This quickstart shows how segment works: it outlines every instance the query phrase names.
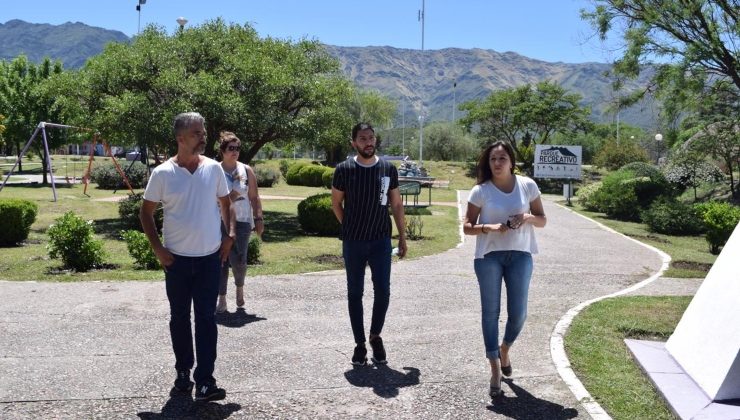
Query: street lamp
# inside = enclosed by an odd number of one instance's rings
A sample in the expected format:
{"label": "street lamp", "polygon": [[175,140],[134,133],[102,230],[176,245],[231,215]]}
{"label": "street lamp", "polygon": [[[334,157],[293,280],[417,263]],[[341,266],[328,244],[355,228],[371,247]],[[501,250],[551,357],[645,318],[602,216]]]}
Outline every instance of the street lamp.
{"label": "street lamp", "polygon": [[423,166],[423,135],[424,117],[423,113],[418,116],[418,117],[420,125],[420,135],[419,133],[420,143],[419,164],[419,168],[420,170]]}
{"label": "street lamp", "polygon": [[654,137],[656,142],[658,146],[657,149],[658,149],[656,155],[657,155],[656,160],[656,164],[660,164],[661,153],[663,136],[661,133],[657,133]]}
{"label": "street lamp", "polygon": [[138,0],[137,3],[136,9],[138,13],[138,20],[137,33],[140,33],[141,15],[141,6],[145,4],[146,2],[146,0]]}
{"label": "street lamp", "polygon": [[189,21],[185,18],[181,16],[176,19],[176,20],[179,25],[180,31],[184,31],[184,27],[187,23]]}

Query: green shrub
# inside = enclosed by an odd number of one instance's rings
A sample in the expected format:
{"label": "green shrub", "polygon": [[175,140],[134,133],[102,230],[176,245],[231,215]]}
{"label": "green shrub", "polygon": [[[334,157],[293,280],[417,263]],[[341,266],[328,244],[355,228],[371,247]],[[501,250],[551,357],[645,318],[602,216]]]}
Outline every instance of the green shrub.
{"label": "green shrub", "polygon": [[332,189],[332,184],[334,172],[334,168],[332,168],[326,167],[322,176],[322,182],[324,187],[328,189]]}
{"label": "green shrub", "polygon": [[308,197],[300,202],[298,206],[298,220],[303,230],[309,233],[314,233],[323,236],[335,236],[341,234],[341,226],[337,220],[333,212],[331,202],[331,193],[323,193]]}
{"label": "green shrub", "polygon": [[300,169],[298,174],[300,181],[300,185],[314,187],[319,187],[324,185],[322,177],[325,171],[326,167],[318,165],[306,165]]}
{"label": "green shrub", "polygon": [[287,173],[290,166],[290,162],[289,161],[285,159],[281,159],[279,162],[279,169],[281,174],[283,178],[287,180]]}
{"label": "green shrub", "polygon": [[294,163],[290,165],[286,173],[286,183],[290,185],[302,185],[299,175],[300,170],[304,167],[309,165],[309,162],[300,161]]}
{"label": "green shrub", "polygon": [[[126,188],[121,176],[113,163],[104,163],[93,167],[91,174],[91,180],[97,184],[99,189],[108,189],[112,190]],[[136,161],[131,165],[130,170],[128,165],[122,166],[121,169],[127,172],[127,179],[132,188],[140,188],[144,187],[146,179],[146,167],[143,163]]]}
{"label": "green shrub", "polygon": [[95,239],[93,232],[92,221],[86,221],[76,215],[72,211],[68,211],[62,216],[56,219],[47,231],[50,240],[47,249],[50,257],[54,259],[60,258],[64,266],[79,271],[85,271],[101,265],[104,257],[103,245],[102,241]]}
{"label": "green shrub", "polygon": [[632,141],[623,141],[618,144],[614,141],[610,141],[605,143],[594,159],[596,165],[612,170],[615,170],[633,162],[649,162],[650,160],[648,155],[644,148],[641,147]]}
{"label": "green shrub", "polygon": [[15,245],[27,239],[31,226],[35,222],[38,211],[38,205],[32,201],[21,199],[0,199],[0,246],[10,246]]}
{"label": "green shrub", "polygon": [[405,230],[407,238],[411,240],[416,240],[423,239],[423,221],[421,215],[410,215],[405,218]]}
{"label": "green shrub", "polygon": [[671,235],[694,235],[704,232],[704,224],[697,211],[693,206],[674,200],[658,200],[651,205],[648,209],[642,212],[641,217],[643,222],[647,225],[649,230],[653,232]]}
{"label": "green shrub", "polygon": [[706,231],[706,239],[709,244],[711,254],[718,254],[729,238],[740,220],[740,208],[727,203],[711,202],[697,206],[697,210],[702,216]]}
{"label": "green shrub", "polygon": [[639,221],[639,208],[637,196],[635,192],[635,181],[634,174],[629,171],[615,171],[603,179],[602,185],[592,196],[591,201],[598,211],[605,213],[609,218],[613,218],[621,220],[628,220]]}
{"label": "green shrub", "polygon": [[247,265],[253,265],[260,263],[261,249],[261,241],[259,237],[255,234],[250,236],[250,240],[249,240],[248,244]]}
{"label": "green shrub", "polygon": [[640,206],[644,209],[648,208],[658,197],[664,197],[669,198],[675,196],[676,192],[659,168],[651,164],[642,162],[633,162],[622,167],[619,171],[628,171],[633,172],[636,178],[645,178],[635,184],[635,190]]}
{"label": "green shrub", "polygon": [[602,182],[596,182],[580,188],[576,191],[576,199],[579,204],[585,209],[589,211],[599,211],[599,209],[593,201],[593,196],[599,189],[602,185]]}
{"label": "green shrub", "polygon": [[[139,217],[140,208],[143,201],[143,192],[129,195],[118,203],[118,211],[121,222],[125,229],[132,229],[140,231],[143,231]],[[163,224],[163,211],[161,203],[159,203],[155,211],[155,222],[158,232],[161,233]]]}
{"label": "green shrub", "polygon": [[266,167],[255,167],[254,171],[256,178],[258,187],[264,188],[268,188],[272,187],[279,182],[280,177],[280,173],[274,169]]}
{"label": "green shrub", "polygon": [[134,264],[137,268],[144,269],[160,269],[161,265],[155,255],[146,235],[138,230],[127,230],[120,233],[126,243],[129,254],[134,260]]}

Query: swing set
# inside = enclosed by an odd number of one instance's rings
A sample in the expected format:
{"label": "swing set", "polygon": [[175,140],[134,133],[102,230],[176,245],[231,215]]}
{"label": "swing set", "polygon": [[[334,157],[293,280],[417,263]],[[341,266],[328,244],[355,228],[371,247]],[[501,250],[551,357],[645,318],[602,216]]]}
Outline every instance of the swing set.
{"label": "swing set", "polygon": [[133,190],[126,175],[113,155],[109,146],[105,140],[100,137],[100,133],[88,128],[45,122],[40,122],[35,129],[32,135],[17,158],[13,168],[11,169],[0,187],[0,192],[4,188],[8,180],[17,166],[20,164],[21,159],[25,154],[36,137],[41,131],[46,158],[46,165],[50,175],[53,193],[54,202],[58,201],[50,154],[48,144],[46,131],[46,127],[69,130],[77,130],[85,132],[92,133],[92,140],[87,168],[83,176],[82,181],[84,185],[83,193],[89,197],[87,190],[90,178],[92,165],[96,145],[99,141],[103,146],[105,154],[111,158],[117,171],[121,176],[129,191],[133,194]]}

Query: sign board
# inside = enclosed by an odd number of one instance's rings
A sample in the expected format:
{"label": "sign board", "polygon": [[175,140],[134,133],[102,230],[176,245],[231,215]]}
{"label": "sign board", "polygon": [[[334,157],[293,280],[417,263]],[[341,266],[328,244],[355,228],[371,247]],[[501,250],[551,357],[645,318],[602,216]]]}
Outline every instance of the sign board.
{"label": "sign board", "polygon": [[535,149],[534,164],[534,177],[539,178],[581,179],[582,146],[548,145],[541,145],[537,144]]}

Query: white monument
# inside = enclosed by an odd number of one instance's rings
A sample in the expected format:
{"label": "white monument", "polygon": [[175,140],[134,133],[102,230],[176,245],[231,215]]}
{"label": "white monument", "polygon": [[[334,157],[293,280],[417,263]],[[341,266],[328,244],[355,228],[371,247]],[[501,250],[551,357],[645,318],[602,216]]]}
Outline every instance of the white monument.
{"label": "white monument", "polygon": [[712,400],[740,399],[740,228],[738,224],[684,314],[678,325],[666,344],[668,352],[707,395]]}

